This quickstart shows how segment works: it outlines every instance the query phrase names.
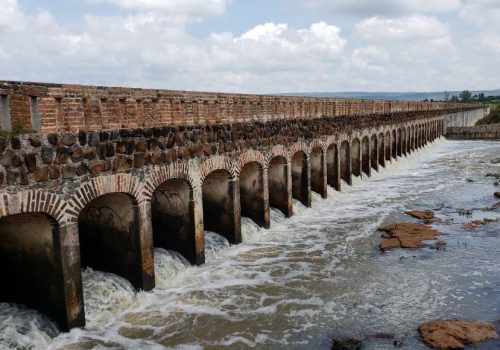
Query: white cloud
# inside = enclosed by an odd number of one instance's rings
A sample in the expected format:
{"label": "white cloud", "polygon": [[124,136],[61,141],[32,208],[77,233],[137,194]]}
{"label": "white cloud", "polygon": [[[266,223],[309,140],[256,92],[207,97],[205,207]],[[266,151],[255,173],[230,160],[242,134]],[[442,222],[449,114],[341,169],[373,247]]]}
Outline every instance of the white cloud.
{"label": "white cloud", "polygon": [[437,19],[433,17],[417,15],[392,19],[377,17],[368,18],[358,23],[356,28],[359,35],[366,40],[371,41],[401,40],[442,37],[448,35],[449,31],[448,26]]}
{"label": "white cloud", "polygon": [[[449,13],[458,10],[461,5],[460,0],[371,0],[302,0],[300,3],[324,10],[328,10],[332,12],[338,12],[354,14],[359,16],[388,15],[403,15],[420,14]],[[481,0],[484,1],[495,1],[493,0]]]}
{"label": "white cloud", "polygon": [[105,2],[127,9],[145,11],[160,11],[171,14],[192,16],[197,17],[205,17],[215,15],[221,15],[225,13],[227,7],[232,0],[87,0],[87,1],[96,3],[101,2],[101,3]]}

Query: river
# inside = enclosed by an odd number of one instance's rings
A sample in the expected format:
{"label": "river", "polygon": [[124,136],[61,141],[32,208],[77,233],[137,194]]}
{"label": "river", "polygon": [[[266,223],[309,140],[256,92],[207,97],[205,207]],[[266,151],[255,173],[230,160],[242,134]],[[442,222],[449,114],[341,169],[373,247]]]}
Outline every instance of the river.
{"label": "river", "polygon": [[[486,209],[496,203],[492,193],[500,190],[485,173],[500,172],[500,164],[490,164],[491,159],[500,156],[500,142],[438,140],[424,149],[394,163],[367,179],[355,178],[353,187],[345,186],[341,194],[329,188],[329,198],[324,200],[314,193],[312,209],[294,202],[295,216],[287,220],[276,210],[272,210],[272,227],[268,230],[259,229],[250,219],[242,219],[244,243],[233,247],[215,233],[207,233],[207,264],[193,268],[179,255],[159,249],[155,250],[157,286],[153,291],[135,293],[128,282],[116,276],[86,269],[84,273],[85,304],[87,311],[87,328],[60,334],[52,323],[40,314],[16,305],[0,304],[0,348],[15,349],[245,349],[331,349],[331,339],[344,337],[365,338],[380,332],[393,334],[403,349],[427,349],[418,339],[417,328],[420,323],[439,318],[461,317],[495,322],[500,316],[500,221],[494,222],[474,230],[467,230],[460,225],[473,219],[500,218],[500,210]],[[384,223],[417,221],[403,214],[408,209],[435,209],[437,218],[434,227],[447,235],[440,237],[448,243],[445,250],[430,249],[379,251],[380,233],[375,230]],[[392,349],[394,340],[368,339],[363,349]],[[456,213],[461,209],[474,209],[471,218]],[[499,348],[499,343],[483,343],[478,349]]]}

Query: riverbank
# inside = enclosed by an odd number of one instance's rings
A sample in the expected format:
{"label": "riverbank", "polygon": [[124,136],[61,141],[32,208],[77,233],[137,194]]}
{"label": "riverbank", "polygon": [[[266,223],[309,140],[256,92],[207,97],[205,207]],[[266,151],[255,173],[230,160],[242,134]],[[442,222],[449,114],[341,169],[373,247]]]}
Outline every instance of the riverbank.
{"label": "riverbank", "polygon": [[446,138],[452,140],[500,140],[500,124],[493,124],[491,125],[486,125],[467,127],[448,127],[446,133]]}

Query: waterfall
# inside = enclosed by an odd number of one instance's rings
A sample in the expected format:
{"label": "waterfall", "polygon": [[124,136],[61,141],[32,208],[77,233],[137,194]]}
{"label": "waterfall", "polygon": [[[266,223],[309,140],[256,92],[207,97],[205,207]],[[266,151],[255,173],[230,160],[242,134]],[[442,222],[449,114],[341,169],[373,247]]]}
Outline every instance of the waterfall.
{"label": "waterfall", "polygon": [[284,222],[286,219],[285,215],[278,209],[276,208],[271,207],[270,209],[271,225]]}
{"label": "waterfall", "polygon": [[207,261],[214,259],[219,251],[226,248],[230,247],[229,241],[224,237],[217,233],[210,231],[204,231],[205,239],[205,257]]}
{"label": "waterfall", "polygon": [[242,238],[243,242],[247,242],[256,240],[257,239],[263,235],[263,231],[261,231],[261,227],[256,224],[252,219],[246,217],[242,217],[241,220],[241,230]]}
{"label": "waterfall", "polygon": [[164,288],[168,287],[172,279],[176,274],[190,266],[190,264],[180,253],[173,251],[167,250],[160,248],[154,248],[154,255],[155,279],[157,288]]}
{"label": "waterfall", "polygon": [[59,333],[57,326],[44,315],[36,311],[20,305],[7,303],[0,303],[0,349],[37,349],[46,348]]}
{"label": "waterfall", "polygon": [[95,271],[87,266],[82,272],[84,302],[87,326],[92,327],[99,323],[103,319],[108,319],[117,311],[131,304],[135,295],[135,291],[132,285],[124,278],[114,274],[99,271]]}

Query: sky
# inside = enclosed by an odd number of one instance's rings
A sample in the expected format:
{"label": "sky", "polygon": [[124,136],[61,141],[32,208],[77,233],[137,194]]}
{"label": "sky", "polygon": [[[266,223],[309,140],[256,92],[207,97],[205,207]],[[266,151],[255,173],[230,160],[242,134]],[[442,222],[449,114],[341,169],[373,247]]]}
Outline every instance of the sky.
{"label": "sky", "polygon": [[13,80],[207,91],[258,93],[360,91],[413,91],[478,90],[500,88],[500,0],[0,0],[0,80]]}

